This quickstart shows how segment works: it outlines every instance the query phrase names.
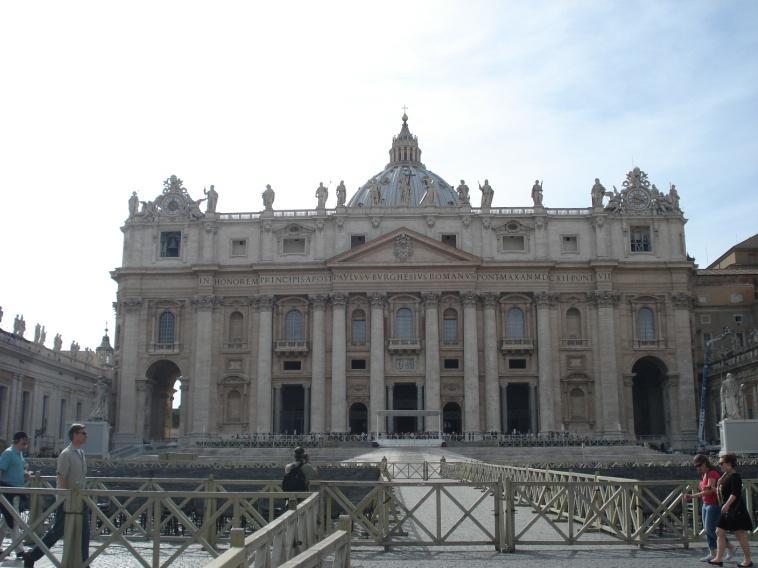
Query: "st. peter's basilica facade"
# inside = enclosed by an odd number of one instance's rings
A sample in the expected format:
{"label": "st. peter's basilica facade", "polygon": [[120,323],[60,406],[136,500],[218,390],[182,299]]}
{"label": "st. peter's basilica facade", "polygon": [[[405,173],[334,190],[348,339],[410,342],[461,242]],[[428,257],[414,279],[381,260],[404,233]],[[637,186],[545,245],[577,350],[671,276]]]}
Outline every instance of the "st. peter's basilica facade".
{"label": "st. peter's basilica facade", "polygon": [[[489,182],[472,190],[462,181],[454,187],[423,165],[419,145],[404,116],[400,133],[393,138],[388,165],[348,198],[343,182],[336,188],[337,208],[327,208],[328,188],[318,187],[315,209],[277,211],[272,187],[263,192],[263,210],[255,213],[217,213],[218,194],[212,186],[203,200],[193,200],[179,178],[170,177],[155,201],[143,202],[133,193],[125,226],[123,265],[112,273],[118,284],[115,393],[116,397],[115,445],[179,435],[184,440],[249,433],[356,432],[413,432],[436,429],[438,422],[413,416],[376,420],[377,409],[442,410],[442,428],[449,432],[571,432],[612,439],[650,436],[677,447],[693,446],[696,432],[695,385],[693,378],[690,279],[693,264],[686,257],[683,217],[675,187],[661,193],[638,167],[628,173],[620,191],[607,191],[598,180],[588,186],[585,208],[556,209],[543,206],[541,183],[534,182],[531,207],[496,207]],[[171,429],[171,402],[177,388],[182,391],[178,432]]]}

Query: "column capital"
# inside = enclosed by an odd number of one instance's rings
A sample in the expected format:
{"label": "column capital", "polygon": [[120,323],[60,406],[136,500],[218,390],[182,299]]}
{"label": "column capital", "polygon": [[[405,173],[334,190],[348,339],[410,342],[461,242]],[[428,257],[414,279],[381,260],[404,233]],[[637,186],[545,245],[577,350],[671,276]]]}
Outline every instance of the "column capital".
{"label": "column capital", "polygon": [[499,295],[498,293],[492,292],[483,292],[479,294],[485,307],[493,307],[496,305]]}
{"label": "column capital", "polygon": [[438,305],[440,294],[436,292],[423,292],[422,295],[425,305],[425,307],[430,308],[436,307]]}
{"label": "column capital", "polygon": [[386,294],[381,292],[369,292],[367,295],[370,302],[372,306],[376,306],[383,307],[386,299]]}
{"label": "column capital", "polygon": [[620,297],[620,293],[612,290],[596,290],[589,293],[588,297],[589,301],[599,306],[612,306],[618,304]]}
{"label": "column capital", "polygon": [[197,295],[190,301],[194,306],[196,310],[211,310],[221,303],[221,299],[217,296],[213,295]]}
{"label": "column capital", "polygon": [[274,304],[274,295],[260,295],[256,297],[256,304],[258,309],[261,310],[272,309]]}
{"label": "column capital", "polygon": [[467,290],[469,291],[464,291],[460,292],[461,299],[463,304],[471,306],[471,305],[475,306],[478,300],[478,296],[476,292],[471,290]]}
{"label": "column capital", "polygon": [[348,298],[348,294],[341,292],[335,292],[330,294],[329,298],[333,306],[339,306],[343,307],[346,305]]}
{"label": "column capital", "polygon": [[539,291],[534,294],[535,303],[539,306],[552,306],[556,304],[560,295],[556,292],[544,291]]}
{"label": "column capital", "polygon": [[694,304],[694,298],[689,294],[685,292],[673,292],[671,295],[672,302],[675,308],[684,309],[691,309]]}
{"label": "column capital", "polygon": [[318,294],[310,295],[309,294],[308,298],[314,311],[318,310],[319,311],[323,311],[325,308],[326,302],[328,298],[326,295]]}
{"label": "column capital", "polygon": [[126,310],[128,312],[136,312],[140,310],[142,306],[143,302],[141,298],[131,297],[130,298],[126,298],[122,301],[122,305]]}

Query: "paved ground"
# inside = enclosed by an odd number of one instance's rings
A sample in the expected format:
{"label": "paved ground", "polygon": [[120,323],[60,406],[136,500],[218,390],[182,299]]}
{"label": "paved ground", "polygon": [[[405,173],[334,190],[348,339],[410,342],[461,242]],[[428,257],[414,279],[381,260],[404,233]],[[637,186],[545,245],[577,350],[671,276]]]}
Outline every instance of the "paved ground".
{"label": "paved ground", "polygon": [[[351,556],[353,566],[359,568],[461,567],[472,568],[501,565],[517,567],[569,567],[573,568],[618,567],[680,567],[705,566],[697,561],[703,554],[705,547],[700,545],[687,549],[672,546],[641,549],[624,545],[611,544],[608,538],[596,533],[590,537],[597,541],[607,540],[610,544],[584,545],[538,545],[520,546],[515,553],[497,553],[492,546],[441,547],[423,546],[396,547],[388,551],[374,547],[354,547]],[[389,461],[408,462],[438,461],[443,454],[447,460],[463,458],[450,449],[434,448],[379,448],[352,457],[356,461],[378,461],[385,456]],[[483,492],[475,488],[454,488],[440,494],[442,534],[448,532],[461,516],[461,508],[468,509],[484,496]],[[458,542],[475,542],[485,539],[484,531],[493,531],[493,498],[486,496],[472,511],[482,528],[469,519],[457,526],[451,534]],[[411,520],[403,523],[404,533],[399,540],[428,540],[429,536],[420,526],[426,526],[433,534],[436,530],[436,493],[432,495],[413,512],[419,522]],[[125,568],[140,565],[122,549],[114,546],[110,548],[93,563],[96,568]],[[429,488],[405,486],[401,482],[396,496],[407,508],[412,509],[430,492]],[[204,566],[209,556],[193,546],[171,565],[183,568]],[[545,522],[537,522],[528,532],[529,539],[538,541],[556,539],[556,532]],[[516,518],[517,531],[524,527],[533,517],[526,508],[518,508]],[[151,555],[150,543],[134,543],[149,561]],[[174,548],[169,544],[162,549],[164,561]],[[21,566],[20,562],[5,560],[0,566]],[[37,567],[46,568],[53,565],[44,560],[37,563]],[[758,557],[758,543],[753,543],[753,556]],[[735,566],[740,557],[724,566]]]}

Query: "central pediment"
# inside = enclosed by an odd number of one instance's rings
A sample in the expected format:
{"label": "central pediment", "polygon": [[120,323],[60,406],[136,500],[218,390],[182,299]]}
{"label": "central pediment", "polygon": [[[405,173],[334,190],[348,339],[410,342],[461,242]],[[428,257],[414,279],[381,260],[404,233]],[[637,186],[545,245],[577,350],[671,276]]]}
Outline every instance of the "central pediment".
{"label": "central pediment", "polygon": [[481,258],[423,235],[407,228],[402,227],[357,247],[339,254],[326,261],[329,267],[372,266],[437,266],[454,265],[458,267],[463,266],[477,266],[481,264]]}

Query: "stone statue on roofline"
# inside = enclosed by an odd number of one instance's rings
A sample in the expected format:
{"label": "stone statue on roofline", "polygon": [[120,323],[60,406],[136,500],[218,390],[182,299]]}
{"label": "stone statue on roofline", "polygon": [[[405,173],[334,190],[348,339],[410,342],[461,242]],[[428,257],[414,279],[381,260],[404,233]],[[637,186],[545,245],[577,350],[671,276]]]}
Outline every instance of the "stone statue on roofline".
{"label": "stone statue on roofline", "polygon": [[2,321],[3,317],[3,313],[4,313],[1,305],[0,307],[0,324]]}
{"label": "stone statue on roofline", "polygon": [[206,207],[206,214],[215,214],[218,198],[218,194],[215,189],[214,185],[210,185],[210,190],[206,191],[204,187],[204,190],[203,190],[207,200]]}
{"label": "stone statue on roofline", "polygon": [[139,215],[139,209],[140,201],[136,192],[137,191],[133,191],[128,203],[129,207],[129,219],[133,218]]}
{"label": "stone statue on roofline", "polygon": [[60,334],[61,333],[57,333],[54,338],[54,345],[53,350],[56,352],[60,352],[62,348],[62,338]]}
{"label": "stone statue on roofline", "polygon": [[434,207],[436,204],[436,197],[435,182],[430,176],[425,176],[422,180],[426,190],[426,192],[421,202],[421,205],[427,207]]}
{"label": "stone statue on roofline", "polygon": [[34,339],[33,341],[35,344],[39,343],[41,331],[41,324],[37,323],[35,326],[34,331]]}
{"label": "stone statue on roofline", "polygon": [[485,180],[484,185],[479,184],[479,188],[482,194],[480,207],[483,209],[490,209],[494,195],[494,191],[490,185],[487,178]]}
{"label": "stone statue on roofline", "polygon": [[22,315],[17,315],[14,321],[13,333],[18,336],[23,337],[25,332],[26,326],[25,321]]}
{"label": "stone statue on roofline", "polygon": [[44,324],[41,328],[39,343],[40,345],[44,345],[46,340],[46,330]]}
{"label": "stone statue on roofline", "polygon": [[315,195],[317,199],[317,209],[324,209],[325,207],[326,201],[328,197],[328,188],[323,185],[321,181],[316,191]]}
{"label": "stone statue on roofline", "polygon": [[543,207],[543,188],[542,184],[543,183],[536,179],[531,191],[531,195],[533,202],[534,207]]}
{"label": "stone statue on roofline", "polygon": [[727,373],[720,387],[721,409],[721,420],[732,419],[743,419],[739,397],[739,386],[732,373]]}
{"label": "stone statue on roofline", "polygon": [[460,204],[466,206],[470,205],[469,187],[466,185],[464,180],[462,178],[459,185],[456,190],[457,191]]}
{"label": "stone statue on roofline", "polygon": [[346,200],[346,188],[343,180],[342,179],[336,189],[337,201],[337,207],[344,207]]}
{"label": "stone statue on roofline", "polygon": [[370,181],[369,197],[370,205],[373,207],[377,207],[381,205],[382,198],[382,194],[380,184],[375,180]]}
{"label": "stone statue on roofline", "polygon": [[406,207],[410,206],[411,189],[410,182],[410,174],[407,169],[400,173],[399,186],[399,198],[401,207]]}
{"label": "stone statue on roofline", "polygon": [[599,178],[595,178],[595,182],[591,190],[592,207],[603,207],[603,199],[606,194],[606,189],[600,182]]}
{"label": "stone statue on roofline", "polygon": [[270,184],[266,184],[266,190],[262,194],[264,209],[267,211],[272,211],[272,209],[275,197],[275,193]]}

